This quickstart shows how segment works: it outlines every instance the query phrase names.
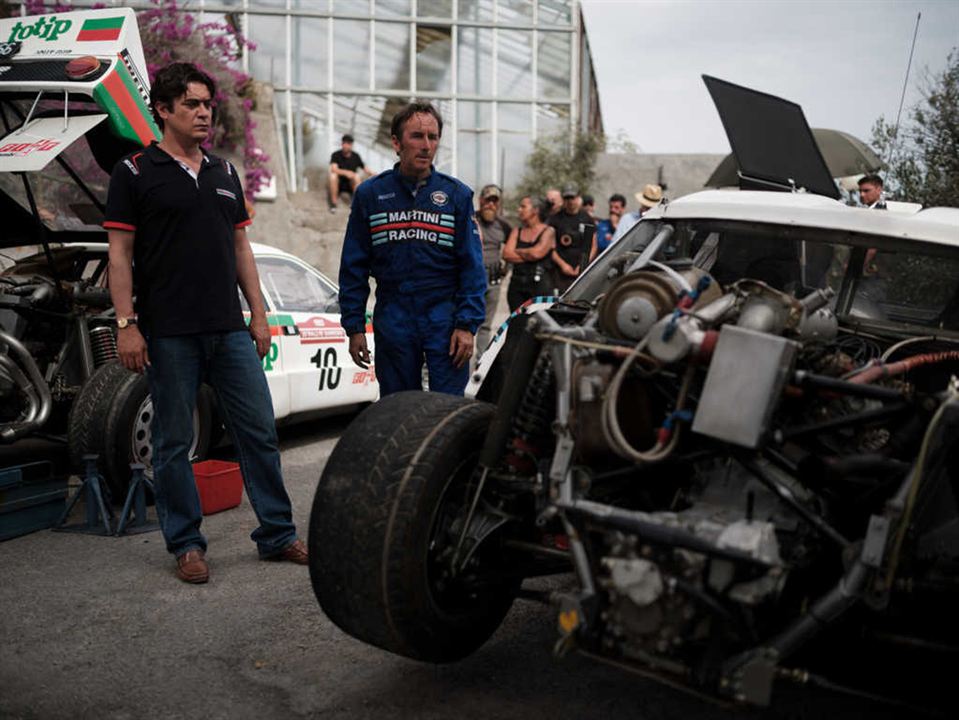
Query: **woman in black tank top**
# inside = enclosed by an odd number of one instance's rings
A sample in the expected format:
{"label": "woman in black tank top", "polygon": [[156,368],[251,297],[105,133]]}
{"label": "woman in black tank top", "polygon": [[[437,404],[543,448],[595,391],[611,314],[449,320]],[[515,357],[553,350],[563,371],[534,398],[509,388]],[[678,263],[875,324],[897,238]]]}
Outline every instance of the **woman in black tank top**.
{"label": "woman in black tank top", "polygon": [[548,294],[550,273],[547,259],[555,245],[555,231],[544,223],[548,213],[548,207],[543,203],[535,203],[531,197],[527,196],[522,198],[517,212],[521,225],[511,231],[503,250],[503,259],[512,264],[512,274],[507,293],[510,310],[514,310],[528,298]]}

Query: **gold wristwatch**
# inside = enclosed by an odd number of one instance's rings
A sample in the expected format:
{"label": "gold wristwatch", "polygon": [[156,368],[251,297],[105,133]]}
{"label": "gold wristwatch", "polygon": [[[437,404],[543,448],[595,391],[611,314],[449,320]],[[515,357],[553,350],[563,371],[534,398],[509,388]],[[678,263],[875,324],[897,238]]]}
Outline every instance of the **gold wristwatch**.
{"label": "gold wristwatch", "polygon": [[130,317],[118,317],[116,322],[118,329],[124,329],[129,326],[137,324],[137,318],[135,315]]}

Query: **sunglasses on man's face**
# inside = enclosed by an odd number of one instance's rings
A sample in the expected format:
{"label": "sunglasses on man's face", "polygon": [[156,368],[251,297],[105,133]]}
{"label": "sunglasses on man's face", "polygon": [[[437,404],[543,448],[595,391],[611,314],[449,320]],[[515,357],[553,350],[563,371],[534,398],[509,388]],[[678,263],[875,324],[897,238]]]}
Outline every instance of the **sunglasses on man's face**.
{"label": "sunglasses on man's face", "polygon": [[499,197],[494,196],[490,196],[485,198],[481,201],[484,203],[498,203],[500,199]]}

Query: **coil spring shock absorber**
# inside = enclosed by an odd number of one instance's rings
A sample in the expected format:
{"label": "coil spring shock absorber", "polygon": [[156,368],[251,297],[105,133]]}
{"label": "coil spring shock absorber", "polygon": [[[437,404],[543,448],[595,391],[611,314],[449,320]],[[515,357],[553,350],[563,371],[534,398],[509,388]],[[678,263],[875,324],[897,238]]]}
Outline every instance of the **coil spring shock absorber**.
{"label": "coil spring shock absorber", "polygon": [[118,359],[117,345],[115,336],[111,328],[107,326],[100,326],[90,329],[90,340],[94,363],[94,367],[98,368],[109,362]]}
{"label": "coil spring shock absorber", "polygon": [[548,437],[552,420],[554,416],[555,394],[555,380],[553,376],[551,355],[545,348],[540,354],[533,369],[521,402],[514,416],[507,463],[518,472],[535,473],[535,460],[539,455],[543,441]]}

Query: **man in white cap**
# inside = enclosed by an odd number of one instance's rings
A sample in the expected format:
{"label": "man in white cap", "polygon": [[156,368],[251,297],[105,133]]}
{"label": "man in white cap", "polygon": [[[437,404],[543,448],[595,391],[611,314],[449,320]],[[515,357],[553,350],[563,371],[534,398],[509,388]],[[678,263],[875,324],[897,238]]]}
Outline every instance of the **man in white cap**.
{"label": "man in white cap", "polygon": [[623,215],[620,220],[612,239],[611,244],[616,242],[632,228],[648,210],[660,204],[663,200],[663,194],[662,189],[659,185],[653,184],[646,184],[641,192],[637,192],[635,196],[640,206],[638,210]]}

